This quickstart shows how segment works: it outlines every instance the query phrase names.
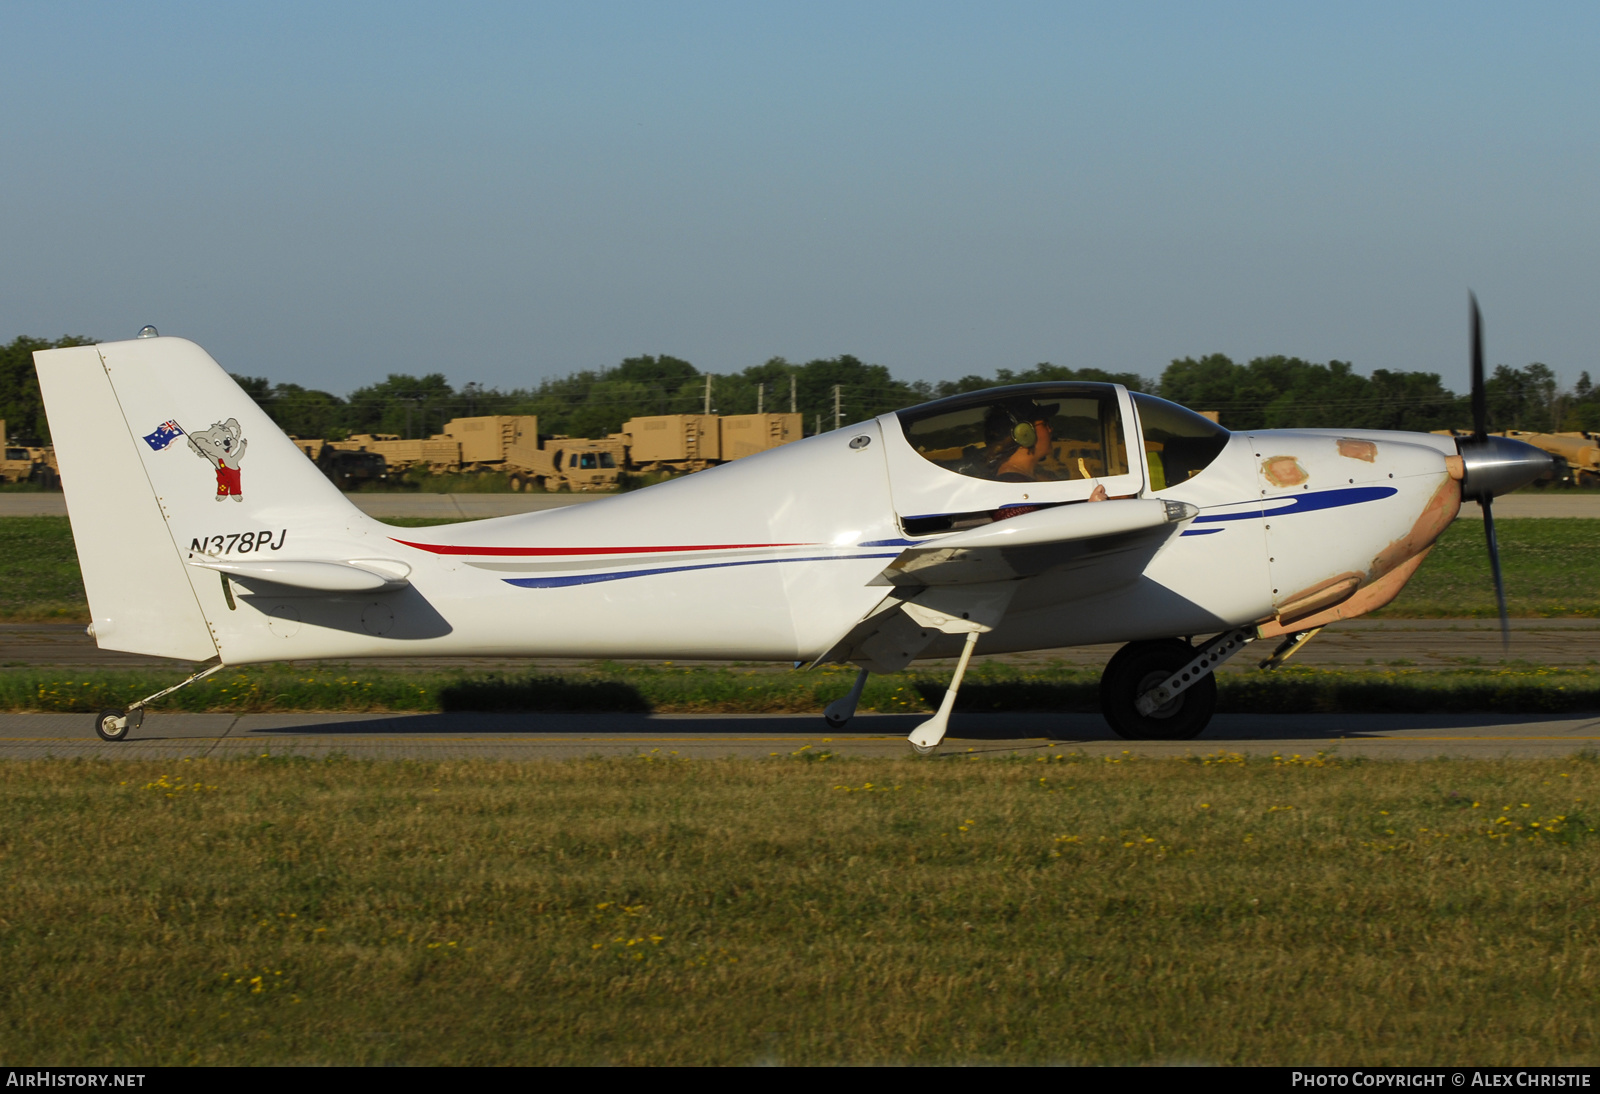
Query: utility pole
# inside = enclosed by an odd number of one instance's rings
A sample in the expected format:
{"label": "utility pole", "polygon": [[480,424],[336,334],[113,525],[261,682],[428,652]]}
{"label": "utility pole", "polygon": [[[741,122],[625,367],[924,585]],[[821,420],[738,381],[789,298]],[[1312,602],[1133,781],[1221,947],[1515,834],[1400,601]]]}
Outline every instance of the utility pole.
{"label": "utility pole", "polygon": [[712,375],[708,373],[705,378],[704,411],[704,415],[710,415],[711,409]]}
{"label": "utility pole", "polygon": [[833,389],[834,393],[834,430],[839,429],[841,424],[842,405],[841,400],[841,385],[836,384]]}
{"label": "utility pole", "polygon": [[794,373],[790,374],[790,413],[797,413],[796,394],[796,377]]}
{"label": "utility pole", "polygon": [[758,385],[758,402],[757,415],[764,414],[764,382]]}

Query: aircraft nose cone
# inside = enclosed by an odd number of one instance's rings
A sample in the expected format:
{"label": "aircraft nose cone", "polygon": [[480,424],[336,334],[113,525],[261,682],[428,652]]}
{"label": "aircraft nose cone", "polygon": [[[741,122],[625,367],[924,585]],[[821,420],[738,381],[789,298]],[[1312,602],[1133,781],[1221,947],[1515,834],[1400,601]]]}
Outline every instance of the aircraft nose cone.
{"label": "aircraft nose cone", "polygon": [[1469,498],[1494,497],[1520,488],[1554,470],[1554,459],[1547,453],[1529,444],[1509,438],[1490,435],[1482,438],[1462,438],[1458,440],[1458,450],[1464,462],[1463,496]]}

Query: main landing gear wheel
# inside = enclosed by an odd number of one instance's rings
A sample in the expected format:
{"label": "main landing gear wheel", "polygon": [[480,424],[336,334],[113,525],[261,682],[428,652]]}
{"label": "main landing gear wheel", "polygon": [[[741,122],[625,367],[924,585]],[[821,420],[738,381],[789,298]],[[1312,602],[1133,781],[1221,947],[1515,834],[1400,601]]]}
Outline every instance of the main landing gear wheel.
{"label": "main landing gear wheel", "polygon": [[824,717],[827,725],[833,729],[839,729],[845,726],[852,719],[848,716],[844,717],[837,717],[825,713]]}
{"label": "main landing gear wheel", "polygon": [[1123,647],[1110,659],[1099,682],[1102,714],[1115,733],[1127,740],[1184,740],[1196,738],[1205,730],[1216,708],[1217,696],[1214,674],[1209,673],[1148,716],[1139,713],[1135,705],[1139,696],[1162,682],[1197,658],[1197,649],[1178,639],[1133,642]]}
{"label": "main landing gear wheel", "polygon": [[938,745],[923,745],[912,742],[911,746],[916,754],[920,756],[928,756],[934,754],[938,749]]}
{"label": "main landing gear wheel", "polygon": [[125,717],[124,711],[117,709],[110,709],[100,712],[95,719],[95,728],[99,737],[106,741],[113,742],[125,740],[131,728],[131,721]]}

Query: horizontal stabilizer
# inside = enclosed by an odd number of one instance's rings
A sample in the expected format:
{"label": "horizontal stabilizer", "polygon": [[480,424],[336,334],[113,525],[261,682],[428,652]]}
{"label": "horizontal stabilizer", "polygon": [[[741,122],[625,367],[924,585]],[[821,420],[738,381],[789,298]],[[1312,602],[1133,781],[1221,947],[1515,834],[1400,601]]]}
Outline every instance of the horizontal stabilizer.
{"label": "horizontal stabilizer", "polygon": [[220,572],[248,586],[256,582],[307,590],[329,592],[365,592],[401,588],[407,585],[410,567],[397,561],[381,560],[337,561],[287,560],[238,560],[197,557],[190,560],[189,565]]}

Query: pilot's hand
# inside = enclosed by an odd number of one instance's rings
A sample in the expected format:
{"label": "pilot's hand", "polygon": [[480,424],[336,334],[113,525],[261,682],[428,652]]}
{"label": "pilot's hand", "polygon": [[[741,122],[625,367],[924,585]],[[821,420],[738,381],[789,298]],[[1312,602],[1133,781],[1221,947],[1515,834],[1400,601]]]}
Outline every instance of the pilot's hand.
{"label": "pilot's hand", "polygon": [[1103,501],[1108,500],[1108,494],[1103,484],[1097,484],[1088,499],[1091,502]]}

